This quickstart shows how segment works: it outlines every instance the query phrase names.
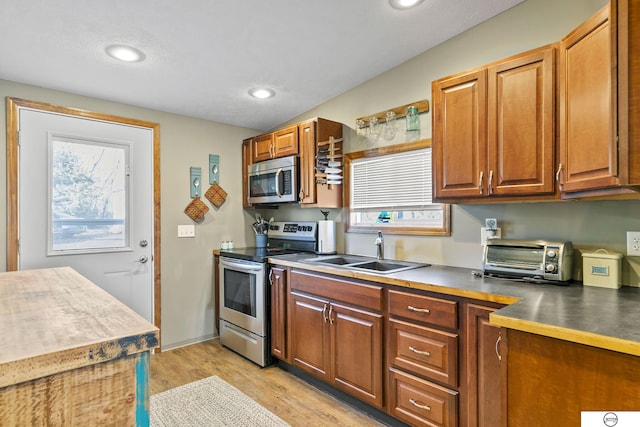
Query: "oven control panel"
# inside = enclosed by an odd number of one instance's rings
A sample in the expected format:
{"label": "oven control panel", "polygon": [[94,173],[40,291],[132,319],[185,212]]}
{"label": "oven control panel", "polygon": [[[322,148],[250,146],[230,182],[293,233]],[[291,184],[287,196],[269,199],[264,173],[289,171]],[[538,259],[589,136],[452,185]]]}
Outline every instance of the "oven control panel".
{"label": "oven control panel", "polygon": [[317,222],[273,222],[269,225],[268,238],[288,239],[305,240],[315,240],[317,229]]}

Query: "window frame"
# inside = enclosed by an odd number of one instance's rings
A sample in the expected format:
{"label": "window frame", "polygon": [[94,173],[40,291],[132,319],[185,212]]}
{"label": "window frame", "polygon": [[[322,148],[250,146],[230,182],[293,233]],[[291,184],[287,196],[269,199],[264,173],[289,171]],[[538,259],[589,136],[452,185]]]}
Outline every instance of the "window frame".
{"label": "window frame", "polygon": [[[374,225],[351,225],[351,165],[354,160],[365,158],[369,158],[412,151],[423,149],[431,147],[431,139],[423,139],[416,141],[393,145],[374,148],[345,154],[344,159],[344,191],[346,215],[345,222],[345,232],[376,233],[381,227]],[[384,226],[384,234],[416,235],[435,236],[451,236],[450,205],[434,203],[440,205],[443,219],[442,227],[398,226]]]}

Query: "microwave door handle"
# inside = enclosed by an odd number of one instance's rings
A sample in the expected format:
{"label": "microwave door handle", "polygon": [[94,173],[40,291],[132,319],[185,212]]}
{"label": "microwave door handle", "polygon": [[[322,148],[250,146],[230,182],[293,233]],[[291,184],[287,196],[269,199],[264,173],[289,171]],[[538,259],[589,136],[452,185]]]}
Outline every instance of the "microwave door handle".
{"label": "microwave door handle", "polygon": [[279,168],[276,173],[275,176],[276,193],[278,197],[282,197],[282,194],[280,190],[280,176],[282,172],[282,168]]}

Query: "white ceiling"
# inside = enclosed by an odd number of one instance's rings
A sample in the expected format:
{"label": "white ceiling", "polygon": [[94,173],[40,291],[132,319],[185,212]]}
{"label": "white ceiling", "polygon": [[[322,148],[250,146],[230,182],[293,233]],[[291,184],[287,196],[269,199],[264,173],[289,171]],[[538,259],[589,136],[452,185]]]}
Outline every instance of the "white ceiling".
{"label": "white ceiling", "polygon": [[[250,128],[267,130],[334,97],[523,1],[519,0],[426,0],[415,9],[397,10],[390,7],[388,0],[15,0],[0,0],[0,79],[22,83]],[[120,63],[106,55],[104,49],[109,44],[127,44],[146,52],[146,61],[138,63]],[[248,89],[262,85],[269,86],[277,92],[275,98],[259,101],[248,96]]]}

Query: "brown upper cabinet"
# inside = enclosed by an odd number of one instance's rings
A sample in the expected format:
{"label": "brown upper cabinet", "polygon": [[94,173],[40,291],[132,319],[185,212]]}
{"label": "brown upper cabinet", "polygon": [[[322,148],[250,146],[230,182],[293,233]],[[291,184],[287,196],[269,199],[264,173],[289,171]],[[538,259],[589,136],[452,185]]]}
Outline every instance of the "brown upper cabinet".
{"label": "brown upper cabinet", "polygon": [[250,165],[252,158],[253,138],[243,140],[242,146],[242,192],[243,208],[251,208],[253,205],[249,203],[248,198],[248,166]]}
{"label": "brown upper cabinet", "polygon": [[560,161],[557,174],[559,187],[565,198],[601,196],[637,195],[640,178],[640,129],[638,131],[640,102],[638,95],[640,84],[637,76],[640,71],[640,59],[637,53],[640,48],[640,6],[638,2],[620,0],[612,2],[569,34],[562,40],[560,49],[559,132]]}
{"label": "brown upper cabinet", "polygon": [[439,202],[467,200],[487,201],[488,199],[510,197],[521,200],[521,196],[555,198],[554,180],[555,46],[545,46],[486,66],[434,81],[432,85],[433,108],[433,164],[434,200]]}
{"label": "brown upper cabinet", "polygon": [[559,135],[560,153],[560,162],[558,168],[558,182],[562,191],[570,192],[618,186],[618,163],[614,106],[612,96],[613,62],[608,8],[604,8],[597,14],[585,22],[562,40],[560,52],[560,131]]}
{"label": "brown upper cabinet", "polygon": [[[433,109],[433,168],[434,200],[440,202],[466,203],[496,201],[544,200],[562,198],[599,198],[640,197],[640,59],[640,3],[628,0],[612,0],[609,4],[569,34],[557,44],[530,51],[486,66],[434,81],[432,85]],[[557,101],[558,113],[554,110]]]}
{"label": "brown upper cabinet", "polygon": [[319,148],[319,144],[330,140],[330,138],[341,140],[343,133],[342,129],[343,125],[340,123],[320,118],[315,118],[298,124],[300,160],[299,165],[300,171],[299,200],[302,207],[337,208],[342,207],[343,196],[342,191],[343,185],[318,183],[316,179],[316,157]]}
{"label": "brown upper cabinet", "polygon": [[[243,208],[249,208],[254,207],[248,201],[248,168],[250,164],[278,157],[293,155],[299,155],[299,189],[298,200],[301,207],[334,208],[342,207],[342,184],[333,184],[319,183],[316,177],[316,164],[319,146],[332,138],[339,141],[340,147],[342,147],[343,124],[320,118],[314,118],[287,127],[268,134],[264,134],[244,140],[242,148],[243,188]],[[342,154],[341,148],[336,151]]]}
{"label": "brown upper cabinet", "polygon": [[252,151],[252,163],[258,162],[275,158],[298,154],[298,133],[297,126],[294,125],[275,132],[254,137]]}

